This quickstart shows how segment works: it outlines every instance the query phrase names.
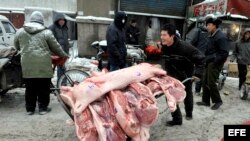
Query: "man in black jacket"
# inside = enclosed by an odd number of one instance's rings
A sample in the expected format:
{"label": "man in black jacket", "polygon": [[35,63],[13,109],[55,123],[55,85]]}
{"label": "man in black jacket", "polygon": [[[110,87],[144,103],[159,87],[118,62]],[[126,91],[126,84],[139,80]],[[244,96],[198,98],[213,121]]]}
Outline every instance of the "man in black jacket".
{"label": "man in black jacket", "polygon": [[210,98],[211,96],[212,103],[216,103],[211,107],[212,110],[216,110],[222,105],[222,101],[216,82],[223,67],[224,63],[226,60],[228,56],[229,52],[229,45],[228,40],[224,33],[218,28],[219,26],[222,22],[221,20],[215,17],[207,17],[206,19],[206,23],[207,29],[210,35],[209,36],[209,44],[208,49],[207,49],[205,54],[206,58],[206,68],[204,73],[203,82],[203,91],[202,100],[201,102],[197,102],[197,105],[208,106],[210,106]]}
{"label": "man in black jacket", "polygon": [[[192,45],[181,40],[176,37],[176,27],[172,24],[165,24],[161,30],[161,39],[163,58],[165,62],[165,68],[168,74],[169,75],[181,81],[185,80],[186,78],[193,77],[193,79],[198,80],[201,78],[203,72],[204,66],[204,55],[196,48],[192,46]],[[192,119],[193,105],[192,82],[191,81],[184,83],[186,93],[186,97],[184,101],[186,114],[186,118],[187,120],[191,120]],[[171,113],[173,118],[173,120],[167,122],[167,126],[180,125],[182,124],[182,115],[179,107],[177,104],[177,108],[175,112]]]}
{"label": "man in black jacket", "polygon": [[127,67],[126,66],[126,61],[127,51],[125,43],[126,40],[124,28],[126,24],[127,20],[127,16],[125,12],[121,11],[118,11],[115,16],[114,21],[108,28],[106,34],[107,46],[108,60],[110,67],[110,71],[113,71]]}

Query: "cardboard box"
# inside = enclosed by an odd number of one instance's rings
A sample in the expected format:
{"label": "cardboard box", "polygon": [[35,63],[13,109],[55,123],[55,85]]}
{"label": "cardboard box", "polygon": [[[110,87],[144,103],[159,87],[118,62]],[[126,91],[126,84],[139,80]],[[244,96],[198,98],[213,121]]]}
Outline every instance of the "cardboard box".
{"label": "cardboard box", "polygon": [[248,66],[248,72],[246,78],[246,83],[249,84],[250,84],[250,66]]}
{"label": "cardboard box", "polygon": [[228,66],[228,76],[233,77],[238,77],[238,68],[237,63],[229,63]]}

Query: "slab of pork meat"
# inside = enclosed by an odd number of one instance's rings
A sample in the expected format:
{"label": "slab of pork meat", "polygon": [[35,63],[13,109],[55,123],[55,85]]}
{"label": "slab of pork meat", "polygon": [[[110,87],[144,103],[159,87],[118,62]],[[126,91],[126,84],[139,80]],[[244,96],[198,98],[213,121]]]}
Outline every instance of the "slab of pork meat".
{"label": "slab of pork meat", "polygon": [[90,108],[86,108],[82,113],[83,114],[78,115],[74,115],[74,119],[76,130],[77,137],[78,137],[80,141],[98,141],[99,137],[96,127],[94,123],[92,115],[89,109]]}
{"label": "slab of pork meat", "polygon": [[174,96],[177,102],[183,102],[186,96],[185,86],[178,80],[172,77],[165,75],[167,76],[159,77],[154,77],[150,79],[155,81],[161,85],[162,89],[162,90],[167,89],[172,96]]}
{"label": "slab of pork meat", "polygon": [[134,110],[130,107],[127,97],[125,96],[123,91],[118,90],[114,90],[109,92],[109,96],[114,105],[116,113],[115,114],[117,120],[121,127],[128,136],[132,138],[133,137],[138,135],[140,131],[140,124],[135,114]]}
{"label": "slab of pork meat", "polygon": [[128,89],[133,93],[136,98],[137,102],[135,103],[133,103],[135,107],[135,113],[137,117],[140,122],[140,124],[148,127],[152,125],[157,119],[158,115],[158,109],[156,100],[149,88],[141,83],[133,83],[129,85]]}
{"label": "slab of pork meat", "polygon": [[97,130],[99,136],[99,140],[102,141],[125,141],[126,139],[126,135],[116,120],[115,114],[115,110],[113,105],[109,97],[105,96],[95,101],[89,105],[89,107],[93,116],[93,120]]}
{"label": "slab of pork meat", "polygon": [[[86,108],[82,113],[77,115],[72,112],[72,113],[74,116],[74,121],[76,130],[76,134],[79,140],[82,141],[98,141],[99,137],[97,132],[96,127],[94,124],[93,118],[91,113],[89,109],[90,108]],[[72,92],[72,88],[68,87],[61,90],[61,94],[60,94],[62,98],[67,105],[71,107],[71,111],[75,103],[75,99]]]}
{"label": "slab of pork meat", "polygon": [[170,111],[173,112],[176,110],[176,105],[178,102],[182,102],[185,98],[186,97],[185,86],[178,80],[172,77],[168,76],[163,76],[165,77],[154,77],[150,79],[158,83],[162,89],[166,97],[167,103]]}

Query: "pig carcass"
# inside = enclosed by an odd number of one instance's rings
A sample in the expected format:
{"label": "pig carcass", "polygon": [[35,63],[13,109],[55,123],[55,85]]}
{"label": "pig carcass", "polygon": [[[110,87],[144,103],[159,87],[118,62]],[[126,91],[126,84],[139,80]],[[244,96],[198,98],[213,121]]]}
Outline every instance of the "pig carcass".
{"label": "pig carcass", "polygon": [[[91,77],[82,82],[78,85],[74,86],[73,92],[75,99],[76,97],[76,102],[74,106],[74,111],[78,114],[80,114],[89,104],[102,96],[112,90],[125,88],[127,86],[132,83],[145,81],[146,80],[152,77],[160,75],[166,75],[166,71],[165,71],[157,66],[146,63],[141,63],[141,64],[126,68],[111,72],[101,75]],[[61,88],[64,89],[64,87]]]}

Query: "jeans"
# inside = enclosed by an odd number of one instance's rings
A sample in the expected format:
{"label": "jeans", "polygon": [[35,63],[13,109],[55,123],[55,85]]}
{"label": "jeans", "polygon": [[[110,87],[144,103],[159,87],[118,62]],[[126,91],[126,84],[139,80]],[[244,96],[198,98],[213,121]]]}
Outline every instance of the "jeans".
{"label": "jeans", "polygon": [[[63,75],[66,70],[67,69],[63,66],[57,66],[57,80],[59,80],[59,78]],[[66,83],[66,82],[65,81],[65,83]]]}

